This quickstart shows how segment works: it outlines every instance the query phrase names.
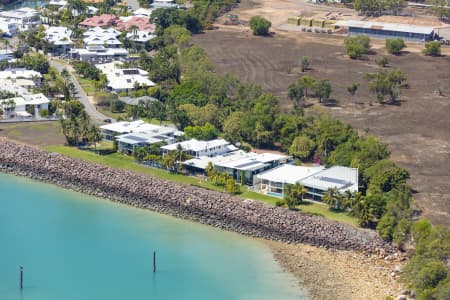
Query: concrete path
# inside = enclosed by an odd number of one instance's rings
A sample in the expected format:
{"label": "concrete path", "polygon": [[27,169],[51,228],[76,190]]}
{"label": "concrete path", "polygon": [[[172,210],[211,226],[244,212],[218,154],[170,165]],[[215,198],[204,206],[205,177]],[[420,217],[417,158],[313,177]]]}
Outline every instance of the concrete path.
{"label": "concrete path", "polygon": [[104,123],[104,119],[111,119],[111,121],[115,121],[114,120],[96,110],[96,109],[92,102],[91,102],[81,86],[71,71],[72,67],[68,64],[62,61],[58,60],[50,60],[50,65],[56,69],[61,72],[64,68],[68,70],[71,77],[72,82],[74,83],[75,89],[77,92],[77,98],[84,106],[86,111],[90,117],[93,122],[100,123]]}

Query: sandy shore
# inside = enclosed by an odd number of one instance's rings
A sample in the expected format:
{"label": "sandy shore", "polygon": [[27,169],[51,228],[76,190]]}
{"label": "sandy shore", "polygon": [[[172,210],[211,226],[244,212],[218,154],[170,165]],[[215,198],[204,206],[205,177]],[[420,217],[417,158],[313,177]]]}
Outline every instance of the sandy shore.
{"label": "sandy shore", "polygon": [[398,274],[396,271],[402,263],[399,257],[387,257],[390,259],[384,259],[374,255],[370,256],[358,252],[329,250],[302,244],[288,244],[264,240],[271,249],[275,258],[286,271],[293,274],[304,288],[308,290],[311,299],[350,300],[360,300],[385,299],[387,295],[396,297],[403,289],[396,279]]}

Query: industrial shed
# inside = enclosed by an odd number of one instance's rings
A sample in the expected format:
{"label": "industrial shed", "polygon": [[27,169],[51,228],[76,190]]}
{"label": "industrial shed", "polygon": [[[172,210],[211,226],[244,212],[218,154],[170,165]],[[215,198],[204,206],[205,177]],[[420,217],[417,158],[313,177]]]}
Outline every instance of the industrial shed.
{"label": "industrial shed", "polygon": [[419,26],[404,24],[399,24],[379,22],[372,22],[349,20],[345,24],[348,29],[349,35],[366,35],[374,37],[383,38],[401,38],[405,40],[414,41],[429,41],[434,39],[435,35],[433,27]]}

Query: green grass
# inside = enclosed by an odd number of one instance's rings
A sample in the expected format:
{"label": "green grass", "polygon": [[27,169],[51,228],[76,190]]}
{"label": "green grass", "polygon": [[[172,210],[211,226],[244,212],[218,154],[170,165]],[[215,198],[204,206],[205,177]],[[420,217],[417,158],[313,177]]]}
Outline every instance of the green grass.
{"label": "green grass", "polygon": [[126,112],[118,112],[120,113],[114,112],[113,114],[109,108],[99,107],[98,106],[98,111],[107,116],[113,119],[116,119],[116,121],[119,117],[126,118],[127,114]]}
{"label": "green grass", "polygon": [[87,95],[95,95],[96,92],[93,80],[88,79],[80,77],[79,75],[75,74],[77,80]]}
{"label": "green grass", "polygon": [[[70,157],[89,161],[115,168],[129,170],[140,173],[153,175],[153,176],[183,184],[196,186],[211,190],[219,191],[223,191],[223,187],[215,186],[210,183],[205,181],[201,178],[169,173],[165,170],[147,167],[135,163],[134,158],[117,153],[100,156],[91,151],[85,150],[80,150],[76,148],[58,145],[45,147],[46,151],[56,152]],[[352,225],[357,227],[357,222],[356,218],[350,216],[344,212],[338,212],[330,210],[328,206],[323,204],[308,201],[304,201],[305,203],[297,207],[300,211],[317,215],[322,216],[328,219]],[[243,187],[243,193],[237,196],[244,199],[249,199],[266,203],[273,206],[280,198],[270,196],[247,190],[247,188]],[[107,142],[103,142],[96,148],[103,147],[108,150],[112,145]]]}

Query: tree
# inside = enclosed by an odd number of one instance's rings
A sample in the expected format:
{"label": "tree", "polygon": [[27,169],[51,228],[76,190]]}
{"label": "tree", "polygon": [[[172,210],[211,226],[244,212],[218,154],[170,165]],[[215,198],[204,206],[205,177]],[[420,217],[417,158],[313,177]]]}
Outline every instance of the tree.
{"label": "tree", "polygon": [[331,188],[330,188],[323,194],[322,201],[326,203],[332,207],[337,210],[341,209],[341,204],[342,196],[339,192],[337,188],[333,187]]}
{"label": "tree", "polygon": [[344,44],[346,51],[347,55],[352,59],[360,58],[363,54],[367,53],[370,48],[370,38],[366,35],[358,35],[356,36],[348,37],[344,40]]}
{"label": "tree", "polygon": [[264,36],[269,34],[269,30],[271,26],[271,22],[264,18],[259,16],[252,16],[249,23],[251,29],[252,29],[254,35],[259,35]]}
{"label": "tree", "polygon": [[326,102],[329,100],[332,89],[331,84],[329,81],[330,80],[318,80],[313,86],[315,94],[319,99],[319,102],[322,103]]}
{"label": "tree", "polygon": [[307,56],[303,56],[300,61],[301,69],[302,72],[304,72],[309,69],[311,62],[310,58]]}
{"label": "tree", "polygon": [[374,74],[366,74],[365,79],[369,81],[369,89],[377,95],[377,99],[382,103],[387,95],[388,97],[389,95],[391,103],[396,103],[400,92],[401,85],[406,79],[405,75],[401,70],[397,69],[389,72],[381,70]]}
{"label": "tree", "polygon": [[303,160],[307,160],[311,157],[312,153],[316,146],[313,140],[306,136],[299,136],[294,139],[290,148],[289,147],[289,152],[290,154]]}
{"label": "tree", "polygon": [[100,130],[97,126],[93,125],[89,127],[88,136],[88,140],[89,142],[94,144],[94,148],[96,151],[97,143],[101,141],[103,136],[102,135]]}
{"label": "tree", "polygon": [[441,43],[438,41],[430,41],[425,44],[425,48],[423,51],[424,54],[428,56],[440,56],[441,54]]}
{"label": "tree", "polygon": [[430,6],[431,4],[430,10],[432,13],[442,20],[445,17],[449,17],[450,15],[450,11],[449,4],[448,0],[427,0],[427,2]]}
{"label": "tree", "polygon": [[401,52],[406,46],[406,45],[403,39],[399,38],[389,38],[391,39],[386,39],[386,48],[387,50],[390,54],[399,55]]}
{"label": "tree", "polygon": [[359,87],[359,83],[353,83],[347,87],[347,90],[350,94],[354,102],[355,102],[355,96],[357,91]]}
{"label": "tree", "polygon": [[292,210],[303,201],[303,197],[308,191],[304,186],[299,183],[295,183],[297,184],[285,184],[284,189],[284,201],[288,207],[288,208]]}

